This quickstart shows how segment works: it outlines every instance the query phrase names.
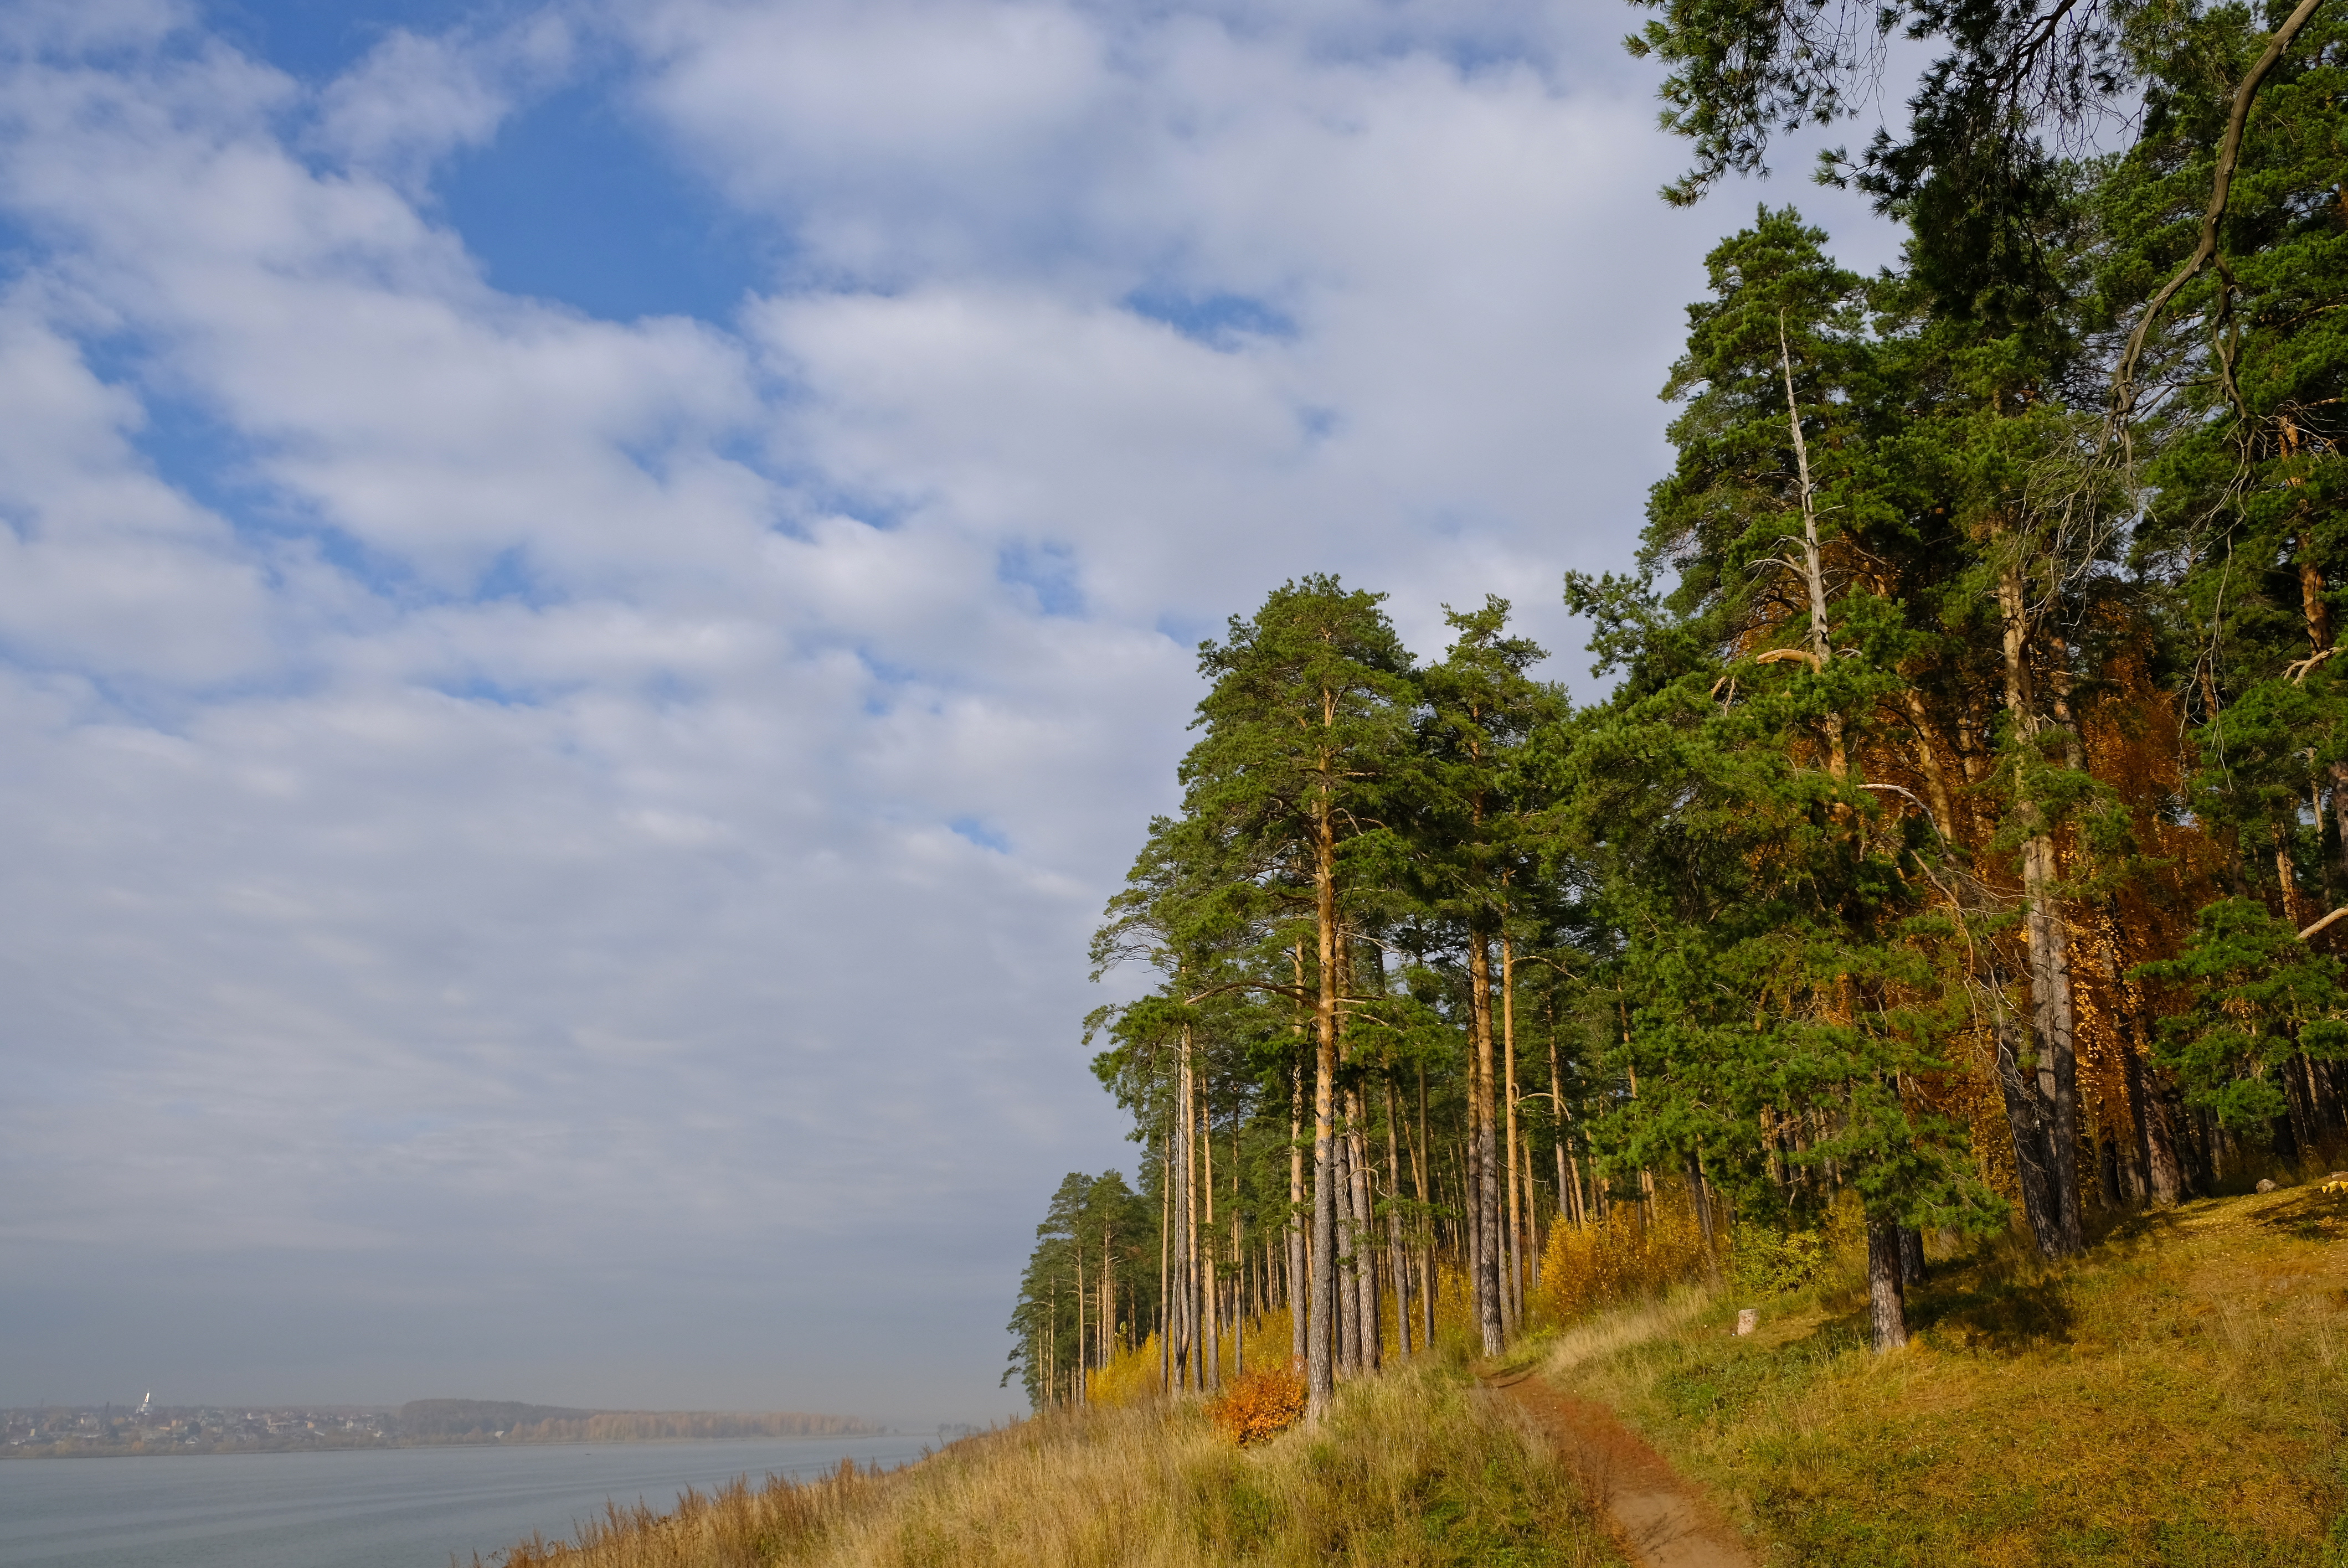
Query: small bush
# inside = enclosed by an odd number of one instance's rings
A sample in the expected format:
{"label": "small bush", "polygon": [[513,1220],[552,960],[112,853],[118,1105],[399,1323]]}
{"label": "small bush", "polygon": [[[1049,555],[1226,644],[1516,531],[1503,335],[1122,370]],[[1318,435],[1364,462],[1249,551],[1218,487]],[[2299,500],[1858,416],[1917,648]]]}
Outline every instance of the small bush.
{"label": "small bush", "polygon": [[1599,1307],[1660,1295],[1670,1286],[1703,1278],[1716,1264],[1707,1254],[1700,1225],[1685,1197],[1666,1189],[1650,1204],[1618,1202],[1605,1219],[1583,1227],[1560,1224],[1551,1231],[1533,1302],[1536,1312],[1552,1322],[1569,1323]]}
{"label": "small bush", "polygon": [[1216,1429],[1243,1446],[1267,1440],[1288,1429],[1302,1418],[1306,1408],[1306,1389],[1298,1370],[1282,1367],[1252,1370],[1229,1383],[1222,1393],[1208,1403],[1207,1411]]}

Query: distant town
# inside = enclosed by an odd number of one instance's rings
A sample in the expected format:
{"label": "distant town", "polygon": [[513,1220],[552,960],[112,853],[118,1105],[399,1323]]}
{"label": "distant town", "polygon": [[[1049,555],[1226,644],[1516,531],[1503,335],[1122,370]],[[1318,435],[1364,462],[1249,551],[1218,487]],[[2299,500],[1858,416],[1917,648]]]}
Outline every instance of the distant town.
{"label": "distant town", "polygon": [[854,1418],[803,1413],[602,1411],[484,1400],[427,1399],[393,1407],[157,1405],[150,1396],[135,1405],[49,1406],[0,1409],[0,1458],[48,1458],[269,1451],[475,1444],[676,1441],[767,1437],[863,1436],[880,1430]]}

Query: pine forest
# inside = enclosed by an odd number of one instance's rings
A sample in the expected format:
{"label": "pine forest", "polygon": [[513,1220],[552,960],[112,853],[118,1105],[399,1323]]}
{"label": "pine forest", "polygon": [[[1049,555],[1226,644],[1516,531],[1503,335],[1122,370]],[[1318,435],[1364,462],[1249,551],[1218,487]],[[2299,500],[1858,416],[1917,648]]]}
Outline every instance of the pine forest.
{"label": "pine forest", "polygon": [[2062,1260],[2114,1223],[2337,1155],[2348,1126],[2348,659],[2340,658],[2348,496],[2348,17],[2339,5],[1914,0],[1884,7],[1657,0],[1631,46],[1665,65],[1664,120],[1692,152],[1670,201],[1715,200],[1791,130],[1844,118],[1893,46],[1929,54],[1905,132],[1822,158],[1818,178],[1864,190],[1908,235],[1900,266],[1862,277],[1794,207],[1767,207],[1714,251],[1662,398],[1676,463],[1653,481],[1637,558],[1561,583],[1603,696],[1572,702],[1498,598],[1443,608],[1449,646],[1418,658],[1398,638],[1376,587],[1312,575],[1273,588],[1205,644],[1179,811],[1148,823],[1090,954],[1097,974],[1149,989],[1085,1020],[1096,1074],[1130,1122],[1138,1173],[1071,1174],[1053,1196],[1012,1317],[1014,1377],[1040,1409],[1292,1376],[1315,1414],[1342,1385],[1457,1335],[1480,1355],[1660,1278],[1797,1280],[1838,1234],[1864,1251],[1867,1336],[1878,1350],[1906,1342],[1906,1296],[1939,1256],[2002,1234]]}

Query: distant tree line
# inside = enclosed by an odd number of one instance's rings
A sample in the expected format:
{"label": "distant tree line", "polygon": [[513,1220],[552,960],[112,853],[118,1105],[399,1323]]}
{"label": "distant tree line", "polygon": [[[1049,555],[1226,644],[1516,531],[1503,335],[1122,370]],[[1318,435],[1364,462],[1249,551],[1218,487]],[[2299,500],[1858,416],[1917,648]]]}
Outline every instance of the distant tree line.
{"label": "distant tree line", "polygon": [[[1544,653],[1509,632],[1505,601],[1447,611],[1450,646],[1421,664],[1399,642],[1377,596],[1319,576],[1284,585],[1209,643],[1180,812],[1157,821],[1094,946],[1097,968],[1147,965],[1158,989],[1091,1018],[1098,1075],[1133,1118],[1140,1178],[1071,1176],[1055,1197],[1013,1319],[1014,1368],[1038,1404],[1082,1397],[1087,1375],[1156,1334],[1167,1388],[1201,1386],[1263,1311],[1292,1307],[1287,1343],[1245,1350],[1301,1363],[1316,1410],[1342,1375],[1375,1368],[1389,1324],[1404,1353],[1426,1343],[1443,1281],[1461,1277],[1487,1352],[1516,1331],[1548,1233],[1679,1192],[1704,1227],[1807,1228],[1838,1201],[1864,1214],[1875,1343],[1900,1344],[1924,1232],[2022,1226],[2050,1258],[2079,1251],[2096,1214],[2210,1192],[2260,1156],[2312,1160],[2348,1127],[2348,1000],[2337,952],[2348,930],[2348,671],[2339,657],[2348,392],[2348,36],[2337,7],[2005,0],[1968,7],[1668,0],[1635,45],[1669,63],[1668,118],[1699,154],[1676,199],[1761,161],[1775,131],[1841,114],[1879,42],[1901,27],[1938,50],[1907,134],[1827,164],[1910,225],[1903,265],[1867,279],[1839,267],[1794,210],[1767,210],[1716,249],[1669,384],[1676,466],[1652,488],[1642,551],[1626,574],[1565,580],[1612,695],[1584,709],[1529,673]],[[2084,129],[2119,108],[2137,117],[2124,151],[2082,154]]]}

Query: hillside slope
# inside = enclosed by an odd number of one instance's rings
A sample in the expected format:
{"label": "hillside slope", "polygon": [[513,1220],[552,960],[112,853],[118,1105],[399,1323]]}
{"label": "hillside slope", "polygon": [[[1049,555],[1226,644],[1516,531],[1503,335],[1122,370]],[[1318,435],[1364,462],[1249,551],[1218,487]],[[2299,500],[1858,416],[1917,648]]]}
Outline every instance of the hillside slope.
{"label": "hillside slope", "polygon": [[1915,1345],[1880,1358],[1865,1349],[1865,1299],[1849,1281],[1765,1302],[1760,1332],[1741,1340],[1731,1330],[1739,1302],[1725,1294],[1608,1316],[1543,1347],[1540,1370],[1561,1389],[1607,1403],[1735,1514],[1765,1563],[1818,1568],[1844,1564],[2227,1565],[2348,1563],[2348,1490],[2341,1444],[2348,1430],[2348,1200],[2306,1189],[2206,1201],[2128,1220],[2074,1264],[2048,1267],[2008,1246],[1944,1266],[1910,1297]]}

